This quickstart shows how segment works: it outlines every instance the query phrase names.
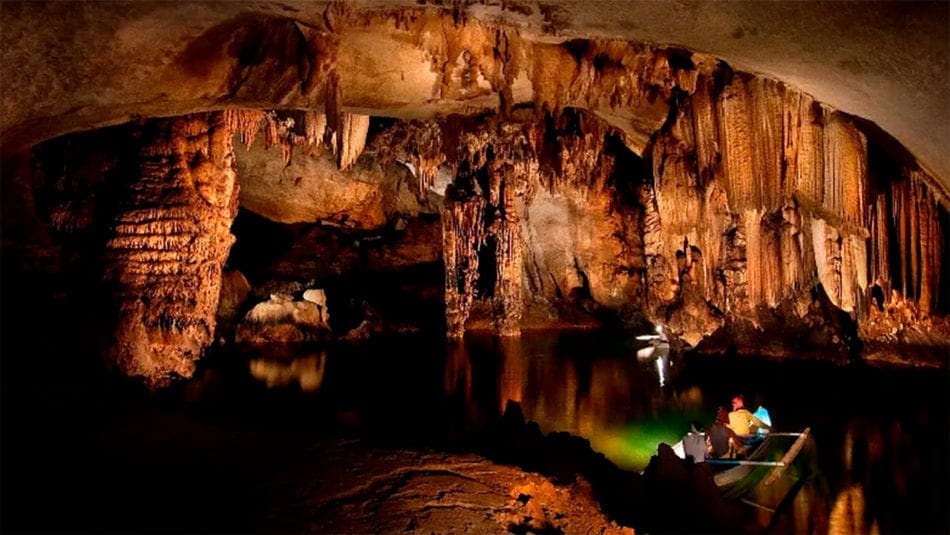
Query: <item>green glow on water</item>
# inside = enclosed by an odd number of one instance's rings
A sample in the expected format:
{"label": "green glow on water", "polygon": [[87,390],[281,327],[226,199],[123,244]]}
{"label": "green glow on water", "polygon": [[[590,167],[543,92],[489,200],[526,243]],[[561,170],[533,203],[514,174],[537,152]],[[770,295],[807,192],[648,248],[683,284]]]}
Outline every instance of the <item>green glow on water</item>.
{"label": "green glow on water", "polygon": [[656,454],[658,445],[663,442],[672,445],[679,441],[689,429],[692,420],[704,421],[703,417],[685,414],[669,414],[655,420],[648,420],[630,423],[622,427],[603,431],[591,440],[593,447],[602,453],[621,468],[628,470],[642,471],[649,462],[651,457]]}

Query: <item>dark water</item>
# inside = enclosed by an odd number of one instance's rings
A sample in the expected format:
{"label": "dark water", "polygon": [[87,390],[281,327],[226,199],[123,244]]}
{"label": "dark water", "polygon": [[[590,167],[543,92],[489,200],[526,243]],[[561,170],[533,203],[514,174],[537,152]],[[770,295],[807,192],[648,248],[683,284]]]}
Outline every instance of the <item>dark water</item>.
{"label": "dark water", "polygon": [[124,530],[246,531],[267,497],[260,495],[275,472],[292,469],[294,455],[304,454],[313,437],[347,434],[395,445],[465,450],[470,439],[497,420],[510,400],[519,403],[527,419],[537,422],[544,432],[564,431],[589,439],[592,447],[624,469],[642,470],[660,442],[676,442],[694,419],[709,424],[717,404],[726,404],[736,392],[768,406],[776,429],[795,432],[809,426],[813,434],[818,468],[811,491],[803,495],[795,513],[812,519],[788,524],[798,529],[823,529],[943,532],[948,530],[949,447],[948,378],[945,371],[838,367],[816,362],[772,362],[754,359],[673,356],[668,367],[635,357],[641,342],[617,333],[530,333],[518,340],[472,337],[455,344],[432,336],[381,340],[358,347],[340,346],[279,356],[225,352],[210,357],[195,380],[157,398],[82,375],[78,366],[67,373],[32,371],[32,379],[11,383],[9,361],[4,366],[3,526],[17,530]]}
{"label": "dark water", "polygon": [[278,390],[299,392],[304,401],[328,407],[339,422],[377,436],[438,445],[464,445],[465,437],[497,419],[509,401],[519,402],[527,419],[537,422],[545,432],[564,431],[589,439],[593,447],[624,469],[642,470],[660,442],[675,443],[693,420],[711,423],[717,404],[727,405],[734,393],[743,393],[751,404],[764,404],[770,411],[777,431],[799,431],[809,427],[814,438],[818,469],[815,491],[807,496],[833,527],[842,525],[842,515],[862,516],[864,524],[848,518],[845,530],[880,528],[885,531],[946,531],[948,526],[948,438],[948,378],[945,371],[843,367],[817,362],[778,362],[744,358],[672,357],[670,364],[658,368],[656,360],[637,359],[635,353],[644,344],[627,335],[584,333],[536,333],[512,340],[473,337],[460,344],[428,339],[395,340],[358,350],[311,354],[294,367],[285,361],[255,360],[249,367],[258,380]]}

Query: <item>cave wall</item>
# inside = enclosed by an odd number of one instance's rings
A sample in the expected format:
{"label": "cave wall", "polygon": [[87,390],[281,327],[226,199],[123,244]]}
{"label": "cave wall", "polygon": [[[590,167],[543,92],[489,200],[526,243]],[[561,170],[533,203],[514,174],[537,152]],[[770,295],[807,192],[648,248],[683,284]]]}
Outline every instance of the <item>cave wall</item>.
{"label": "cave wall", "polygon": [[[23,155],[4,156],[4,171],[16,169],[20,179],[4,181],[6,215],[11,196],[25,201],[3,223],[23,235],[3,243],[23,248],[24,263],[51,256],[46,249],[23,246],[31,232],[40,244],[50,240],[45,226],[74,239],[81,234],[102,245],[101,268],[119,310],[110,357],[126,374],[147,376],[157,384],[176,374],[187,376],[214,331],[217,282],[232,240],[227,230],[237,208],[237,172],[242,207],[282,224],[332,226],[340,239],[329,245],[323,232],[301,231],[296,249],[275,271],[290,276],[315,246],[314,258],[338,257],[336,272],[443,260],[445,318],[450,336],[475,328],[513,336],[523,328],[565,325],[603,325],[607,318],[630,324],[664,323],[686,342],[786,356],[801,349],[861,351],[857,340],[947,345],[945,315],[947,197],[941,186],[898,143],[865,122],[839,112],[776,80],[738,71],[703,53],[608,40],[531,41],[487,23],[427,14],[392,19],[368,17],[334,28],[302,28],[287,21],[253,18],[223,25],[236,31],[235,49],[213,50],[192,67],[222,77],[220,104],[246,103],[247,109],[138,122],[124,128],[136,143],[92,150],[85,165],[63,172],[47,221],[30,221],[37,179]],[[381,70],[379,46],[398,36],[392,60],[412,57],[424,66],[422,78],[396,80]],[[431,225],[414,225],[397,246],[387,231],[425,213],[441,214],[441,239],[434,240]],[[56,182],[56,157],[38,151],[46,180]],[[370,136],[372,109],[412,120],[383,121]],[[339,49],[340,32],[366,46]],[[434,92],[423,104],[410,94],[418,86]],[[309,272],[323,277],[333,270],[315,260]],[[345,243],[381,242],[356,254]],[[220,37],[212,31],[193,42],[210,46]],[[108,182],[105,205],[90,193]],[[245,146],[235,159],[231,149],[236,136]],[[935,334],[906,336],[922,325]]]}

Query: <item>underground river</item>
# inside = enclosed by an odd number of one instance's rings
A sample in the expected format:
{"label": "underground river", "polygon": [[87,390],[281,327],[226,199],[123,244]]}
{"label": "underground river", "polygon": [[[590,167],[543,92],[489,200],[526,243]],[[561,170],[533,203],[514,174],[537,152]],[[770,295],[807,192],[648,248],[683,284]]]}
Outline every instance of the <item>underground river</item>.
{"label": "underground river", "polygon": [[[948,380],[944,370],[884,369],[858,365],[842,367],[820,362],[673,355],[668,367],[635,357],[642,345],[631,334],[592,332],[536,333],[513,339],[470,336],[461,344],[424,336],[385,339],[356,346],[344,345],[272,355],[221,350],[206,361],[195,379],[157,397],[86,374],[78,363],[46,368],[4,361],[4,509],[8,528],[44,530],[69,527],[94,530],[167,529],[185,525],[201,530],[245,530],[256,525],[274,473],[293,469],[293,460],[318,437],[345,436],[397,447],[463,452],[475,449],[482,431],[496,424],[510,401],[518,402],[526,420],[537,423],[543,433],[566,432],[589,440],[591,447],[625,471],[642,471],[660,442],[675,443],[694,420],[709,424],[716,407],[738,392],[769,407],[777,431],[812,430],[816,471],[794,510],[812,526],[835,521],[845,510],[884,532],[947,531]],[[29,371],[27,379],[13,383],[9,377]],[[856,492],[862,509],[854,512]]]}

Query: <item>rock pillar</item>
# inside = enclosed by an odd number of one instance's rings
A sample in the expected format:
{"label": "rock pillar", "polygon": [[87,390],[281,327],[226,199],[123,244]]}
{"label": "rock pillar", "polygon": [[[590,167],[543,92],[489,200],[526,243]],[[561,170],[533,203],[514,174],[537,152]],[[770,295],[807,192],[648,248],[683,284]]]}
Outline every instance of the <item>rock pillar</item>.
{"label": "rock pillar", "polygon": [[222,270],[234,238],[229,231],[237,210],[238,189],[233,161],[231,122],[227,113],[211,113],[154,121],[142,129],[143,143],[133,174],[120,189],[121,200],[114,219],[114,232],[105,245],[105,282],[114,294],[115,327],[106,352],[106,359],[125,375],[140,377],[151,387],[164,386],[176,377],[190,377],[203,351],[212,341],[220,291]]}

